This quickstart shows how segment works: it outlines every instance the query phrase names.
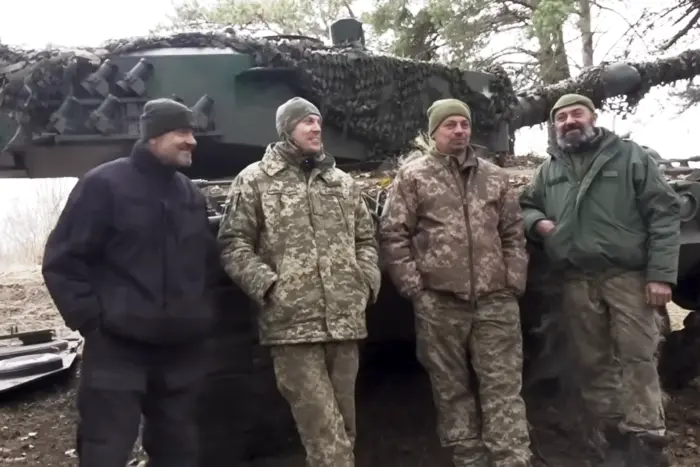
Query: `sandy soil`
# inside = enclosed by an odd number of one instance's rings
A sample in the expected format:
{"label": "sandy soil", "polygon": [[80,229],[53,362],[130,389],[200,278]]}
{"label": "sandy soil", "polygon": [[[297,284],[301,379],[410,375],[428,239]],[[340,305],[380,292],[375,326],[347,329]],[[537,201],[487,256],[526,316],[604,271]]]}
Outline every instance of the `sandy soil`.
{"label": "sandy soil", "polygon": [[[388,465],[395,467],[446,467],[450,465],[444,453],[439,451],[434,431],[434,413],[431,406],[429,385],[424,375],[415,368],[391,369],[392,361],[387,361],[384,368],[376,367],[364,372],[358,384],[359,437],[357,451],[357,467]],[[0,397],[0,464],[22,467],[67,467],[76,465],[74,446],[75,409],[74,405],[76,373],[72,373],[29,389]],[[14,325],[23,330],[53,327],[62,335],[68,332],[53,309],[37,269],[0,273],[0,320],[4,332]],[[668,425],[673,435],[672,451],[678,466],[700,466],[700,397],[696,388],[689,388],[669,396],[667,406]],[[540,402],[533,402],[529,411],[541,411],[533,417],[535,449],[554,467],[585,467],[585,463],[573,459],[578,448],[563,440],[560,423],[551,424],[551,420],[561,420],[555,407],[539,408]],[[296,455],[283,459],[272,459],[250,465],[273,467],[302,467],[304,456]],[[679,328],[686,312],[674,306],[671,312],[674,328]],[[576,432],[571,425],[566,431]]]}

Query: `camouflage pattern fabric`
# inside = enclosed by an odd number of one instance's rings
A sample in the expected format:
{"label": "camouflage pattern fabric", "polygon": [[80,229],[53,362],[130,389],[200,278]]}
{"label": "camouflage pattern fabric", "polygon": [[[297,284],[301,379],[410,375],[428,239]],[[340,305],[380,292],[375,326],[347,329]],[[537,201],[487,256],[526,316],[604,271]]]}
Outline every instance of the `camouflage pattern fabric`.
{"label": "camouflage pattern fabric", "polygon": [[355,384],[359,366],[359,350],[356,342],[341,342],[337,343],[282,345],[271,346],[271,351],[278,388],[290,405],[302,443],[306,451],[306,467],[354,467],[354,456],[353,452],[356,435],[355,394]]}
{"label": "camouflage pattern fabric", "polygon": [[[452,447],[455,467],[478,466],[512,467],[529,465],[529,440],[524,402],[521,397],[522,345],[519,311],[516,299],[525,289],[528,260],[525,245],[522,213],[505,171],[477,157],[471,149],[463,160],[439,153],[429,145],[426,151],[409,158],[398,170],[383,210],[380,225],[382,253],[392,279],[402,295],[412,298],[416,319],[418,358],[430,376],[438,415],[438,434],[443,445]],[[469,362],[473,367],[478,385],[473,389],[468,373]]]}
{"label": "camouflage pattern fabric", "polygon": [[[468,303],[448,293],[426,291],[418,294],[413,303],[416,317],[417,357],[430,376],[435,404],[438,414],[438,435],[442,445],[453,449],[453,460],[455,467],[517,467],[530,465],[529,436],[524,402],[521,396],[522,347],[519,308],[516,300],[507,294],[481,302],[475,311]],[[469,375],[469,362],[475,374]]]}
{"label": "camouflage pattern fabric", "polygon": [[353,178],[335,167],[334,159],[329,154],[322,158],[311,172],[308,180],[298,167],[290,165],[275,145],[270,145],[260,162],[253,163],[241,172],[231,184],[226,209],[218,235],[224,269],[236,284],[260,306],[258,323],[261,344],[286,344],[361,339],[367,336],[365,311],[368,303],[376,301],[381,282],[374,222]]}
{"label": "camouflage pattern fabric", "polygon": [[453,158],[432,150],[409,158],[398,170],[385,204],[380,225],[383,260],[393,281],[402,295],[410,299],[423,289],[451,292],[472,301],[507,288],[519,296],[525,289],[528,257],[526,252],[522,212],[515,193],[511,188],[505,171],[493,164],[474,155],[472,150],[462,166],[457,166]]}
{"label": "camouflage pattern fabric", "polygon": [[654,357],[660,337],[655,310],[646,303],[646,279],[642,272],[627,271],[588,277],[568,272],[564,288],[564,308],[569,326],[570,340],[575,350],[583,372],[581,380],[581,393],[588,409],[600,419],[601,423],[619,427],[621,432],[640,433],[656,436],[665,435],[665,420],[662,402],[662,394]]}

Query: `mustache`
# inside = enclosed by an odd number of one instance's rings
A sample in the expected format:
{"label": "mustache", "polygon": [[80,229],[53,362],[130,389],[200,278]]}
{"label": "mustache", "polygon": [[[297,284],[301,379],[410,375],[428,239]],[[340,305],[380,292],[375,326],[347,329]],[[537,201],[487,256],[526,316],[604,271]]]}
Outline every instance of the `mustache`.
{"label": "mustache", "polygon": [[572,123],[563,127],[562,130],[563,132],[567,132],[572,130],[576,130],[583,131],[584,128],[583,125],[576,123]]}
{"label": "mustache", "polygon": [[183,151],[187,151],[192,152],[196,146],[196,145],[191,144],[187,143],[184,143],[177,146],[177,149]]}

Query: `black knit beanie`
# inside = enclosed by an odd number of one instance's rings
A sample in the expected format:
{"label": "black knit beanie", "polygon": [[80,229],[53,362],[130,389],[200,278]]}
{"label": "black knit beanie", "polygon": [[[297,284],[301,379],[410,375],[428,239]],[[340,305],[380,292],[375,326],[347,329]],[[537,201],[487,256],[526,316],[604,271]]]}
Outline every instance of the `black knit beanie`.
{"label": "black knit beanie", "polygon": [[183,129],[196,129],[196,120],[192,111],[185,105],[168,98],[158,98],[147,102],[144,106],[142,115],[140,117],[140,132],[142,141],[147,141],[172,131]]}

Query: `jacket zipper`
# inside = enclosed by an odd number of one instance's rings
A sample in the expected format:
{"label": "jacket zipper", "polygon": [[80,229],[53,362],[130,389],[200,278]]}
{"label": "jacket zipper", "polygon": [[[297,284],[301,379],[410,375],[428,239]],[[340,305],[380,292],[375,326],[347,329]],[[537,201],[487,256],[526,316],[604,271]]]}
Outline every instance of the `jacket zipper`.
{"label": "jacket zipper", "polygon": [[[314,168],[306,178],[306,197],[309,210],[310,222],[315,235],[317,231],[316,221],[314,211],[314,205],[311,196],[311,190],[313,179],[316,174],[314,174]],[[317,268],[323,282],[323,278],[321,275],[321,257],[318,249],[318,245],[316,245],[317,257]],[[328,317],[326,313],[323,322],[323,331],[330,335],[330,330],[328,324]],[[325,300],[325,288],[321,287],[324,291],[324,298],[327,307],[327,300]],[[314,237],[314,243],[316,243],[316,239]]]}
{"label": "jacket zipper", "polygon": [[470,222],[470,213],[467,196],[469,184],[471,177],[471,170],[467,173],[467,178],[463,186],[459,177],[452,169],[451,167],[446,167],[452,175],[456,183],[462,199],[462,205],[468,240],[468,256],[469,266],[470,288],[470,302],[473,311],[476,311],[477,307],[476,289],[475,284],[476,277],[474,265],[473,238],[473,234]]}
{"label": "jacket zipper", "polygon": [[161,207],[162,235],[161,243],[162,261],[162,300],[162,306],[163,310],[167,309],[167,303],[168,299],[167,292],[168,288],[167,283],[168,276],[167,271],[168,267],[167,254],[167,233],[168,229],[167,220],[167,200],[161,200],[160,203]]}

